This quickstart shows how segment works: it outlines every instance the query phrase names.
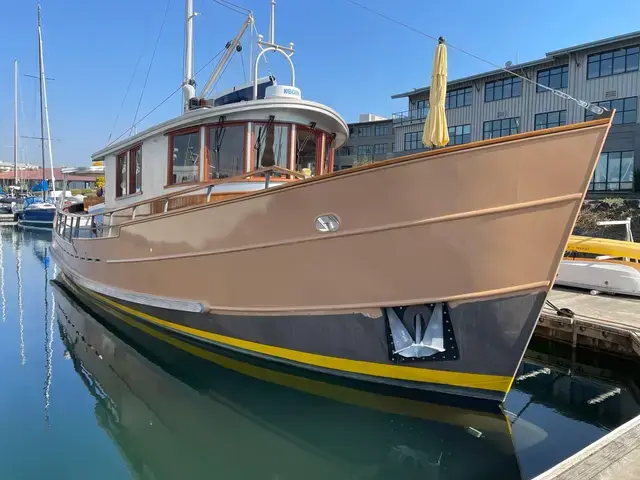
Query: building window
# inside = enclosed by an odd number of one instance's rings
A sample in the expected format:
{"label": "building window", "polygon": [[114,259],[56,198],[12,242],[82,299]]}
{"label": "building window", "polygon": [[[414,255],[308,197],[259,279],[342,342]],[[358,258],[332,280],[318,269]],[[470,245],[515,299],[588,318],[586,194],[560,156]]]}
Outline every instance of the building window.
{"label": "building window", "polygon": [[395,142],[392,142],[392,152],[395,152],[396,150],[395,146]]}
{"label": "building window", "polygon": [[198,181],[200,177],[199,173],[200,163],[200,130],[171,136],[170,140],[171,150],[171,157],[169,177],[170,183],[175,184],[194,182]]}
{"label": "building window", "polygon": [[417,118],[424,118],[427,116],[428,110],[428,101],[426,100],[420,100],[416,102],[415,106],[415,110]]}
{"label": "building window", "polygon": [[485,102],[490,102],[513,97],[517,97],[521,95],[521,79],[517,77],[513,78],[509,78],[485,83]]}
{"label": "building window", "polygon": [[358,136],[361,137],[367,137],[371,136],[371,130],[370,126],[367,126],[363,127],[358,127]]}
{"label": "building window", "polygon": [[448,127],[449,141],[449,145],[458,145],[471,142],[471,124],[455,126]]}
{"label": "building window", "polygon": [[357,152],[358,156],[366,157],[367,156],[371,156],[372,152],[372,148],[371,145],[358,145],[358,149]]}
{"label": "building window", "polygon": [[516,118],[511,118],[489,121],[484,122],[483,135],[483,139],[497,138],[519,133],[520,117],[514,117]]}
{"label": "building window", "polygon": [[587,78],[590,79],[614,75],[634,71],[638,71],[639,67],[639,61],[640,47],[635,47],[623,48],[618,50],[605,52],[588,56]]}
{"label": "building window", "polygon": [[608,191],[633,190],[634,172],[634,151],[623,151],[621,152],[612,152],[602,153],[599,158],[592,180],[589,186],[589,191]]}
{"label": "building window", "polygon": [[375,125],[374,130],[374,135],[377,136],[387,136],[389,133],[389,128],[388,124],[383,124],[381,125]]}
{"label": "building window", "polygon": [[[605,108],[609,110],[616,109],[615,116],[613,120],[613,125],[629,124],[636,123],[637,119],[637,97],[631,97],[627,98],[607,101],[594,102],[594,104]],[[595,118],[595,114],[585,109],[585,121],[593,120]]]}
{"label": "building window", "polygon": [[410,133],[405,133],[404,148],[405,151],[415,150],[421,148],[422,148],[421,138],[422,132],[412,132]]}
{"label": "building window", "polygon": [[374,147],[374,154],[384,154],[388,153],[388,144],[384,143],[382,144],[375,144]]}
{"label": "building window", "polygon": [[554,127],[563,126],[567,124],[567,110],[556,111],[536,114],[534,118],[534,129],[539,130]]}
{"label": "building window", "polygon": [[355,133],[354,128],[353,126],[349,126],[349,138],[353,138],[355,137]]}
{"label": "building window", "polygon": [[[568,65],[563,65],[565,66],[556,67],[544,70],[537,71],[537,83],[553,89],[560,89],[568,87],[568,79],[569,69]],[[537,84],[537,92],[549,91]]]}
{"label": "building window", "polygon": [[352,146],[344,146],[339,149],[338,154],[340,156],[349,156],[354,154],[356,149]]}
{"label": "building window", "polygon": [[230,125],[228,126],[218,126],[209,128],[208,139],[208,154],[207,179],[226,178],[241,174],[244,170],[245,156],[245,125]]}
{"label": "building window", "polygon": [[129,150],[121,153],[116,158],[116,197],[120,197],[140,192],[142,188],[142,150],[141,145],[137,145]]}
{"label": "building window", "polygon": [[450,109],[457,108],[465,106],[470,106],[472,103],[472,97],[473,87],[467,87],[454,90],[447,91],[446,95],[445,106],[446,109]]}

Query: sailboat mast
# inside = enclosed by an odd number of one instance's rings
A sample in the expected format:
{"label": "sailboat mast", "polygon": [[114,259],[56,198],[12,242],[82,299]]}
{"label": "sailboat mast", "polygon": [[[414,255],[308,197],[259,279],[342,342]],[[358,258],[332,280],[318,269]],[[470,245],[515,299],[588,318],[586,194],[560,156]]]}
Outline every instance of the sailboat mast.
{"label": "sailboat mast", "polygon": [[44,128],[44,114],[43,91],[44,68],[43,63],[42,38],[41,31],[41,8],[38,3],[38,41],[39,63],[39,73],[40,95],[40,105],[41,143],[42,165],[42,194],[43,202],[45,198],[44,184],[46,180],[45,170],[46,171],[45,159]]}
{"label": "sailboat mast", "polygon": [[193,21],[194,15],[193,0],[186,0],[186,14],[185,37],[185,45],[183,83],[183,113],[188,111],[189,100],[195,96],[195,86],[193,62]]}
{"label": "sailboat mast", "polygon": [[18,61],[14,59],[14,153],[14,186],[18,186],[17,173],[17,167],[19,152],[19,142],[18,119]]}

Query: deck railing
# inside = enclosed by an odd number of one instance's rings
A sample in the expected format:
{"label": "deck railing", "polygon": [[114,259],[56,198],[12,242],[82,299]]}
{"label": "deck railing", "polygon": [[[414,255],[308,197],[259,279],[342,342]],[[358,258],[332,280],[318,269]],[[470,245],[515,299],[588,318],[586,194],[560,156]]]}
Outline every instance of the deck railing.
{"label": "deck railing", "polygon": [[260,181],[264,178],[264,189],[269,188],[271,181],[277,181],[306,178],[306,174],[274,166],[259,169],[233,177],[213,180],[147,200],[102,212],[90,213],[74,213],[58,209],[54,226],[56,233],[70,242],[73,238],[100,238],[117,236],[120,224],[140,218],[156,215],[196,205],[206,204],[228,198],[243,195],[250,192],[245,191],[237,192],[216,192],[214,188],[221,185],[249,179]]}

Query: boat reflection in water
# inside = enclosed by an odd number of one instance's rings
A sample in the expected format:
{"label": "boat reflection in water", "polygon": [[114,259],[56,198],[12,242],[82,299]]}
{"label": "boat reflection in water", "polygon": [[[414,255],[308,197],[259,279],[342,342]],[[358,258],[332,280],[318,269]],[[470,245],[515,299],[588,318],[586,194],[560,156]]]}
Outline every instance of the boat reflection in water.
{"label": "boat reflection in water", "polygon": [[99,423],[119,447],[134,473],[141,478],[243,478],[290,479],[331,478],[386,479],[521,478],[519,462],[514,449],[513,435],[525,435],[531,444],[544,439],[546,433],[520,419],[512,425],[499,407],[492,411],[476,411],[371,393],[269,369],[237,360],[166,335],[118,312],[88,303],[60,278],[54,282],[58,323],[68,357],[96,400],[95,412]]}

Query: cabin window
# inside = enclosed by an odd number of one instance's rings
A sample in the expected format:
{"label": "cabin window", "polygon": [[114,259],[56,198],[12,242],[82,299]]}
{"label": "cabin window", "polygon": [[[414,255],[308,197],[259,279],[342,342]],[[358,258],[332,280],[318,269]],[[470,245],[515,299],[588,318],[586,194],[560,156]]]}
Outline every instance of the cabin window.
{"label": "cabin window", "polygon": [[170,183],[175,184],[194,182],[199,181],[200,155],[200,131],[198,130],[194,132],[174,135],[170,139],[171,150],[170,170]]}
{"label": "cabin window", "polygon": [[128,156],[128,152],[120,153],[116,158],[116,197],[127,196],[129,192],[128,187],[129,173]]}
{"label": "cabin window", "polygon": [[254,148],[256,153],[255,168],[260,168],[272,166],[287,168],[288,162],[289,125],[262,124],[254,125],[254,133],[255,143]]}
{"label": "cabin window", "polygon": [[120,153],[116,158],[116,197],[120,197],[141,192],[142,188],[142,151],[141,144],[125,152]]}
{"label": "cabin window", "polygon": [[318,135],[316,131],[299,127],[297,128],[296,148],[296,170],[300,171],[305,168],[310,168],[312,176],[316,174],[316,165],[318,146]]}
{"label": "cabin window", "polygon": [[130,167],[129,165],[130,173],[130,193],[138,193],[142,191],[142,150],[141,146],[137,146],[130,151]]}
{"label": "cabin window", "polygon": [[334,143],[334,136],[327,134],[324,135],[325,144],[323,164],[323,173],[329,173],[333,171],[334,155],[334,151],[333,147]]}
{"label": "cabin window", "polygon": [[232,177],[240,174],[244,172],[245,146],[245,125],[230,125],[228,126],[217,126],[209,129],[208,146],[208,179],[225,178]]}

